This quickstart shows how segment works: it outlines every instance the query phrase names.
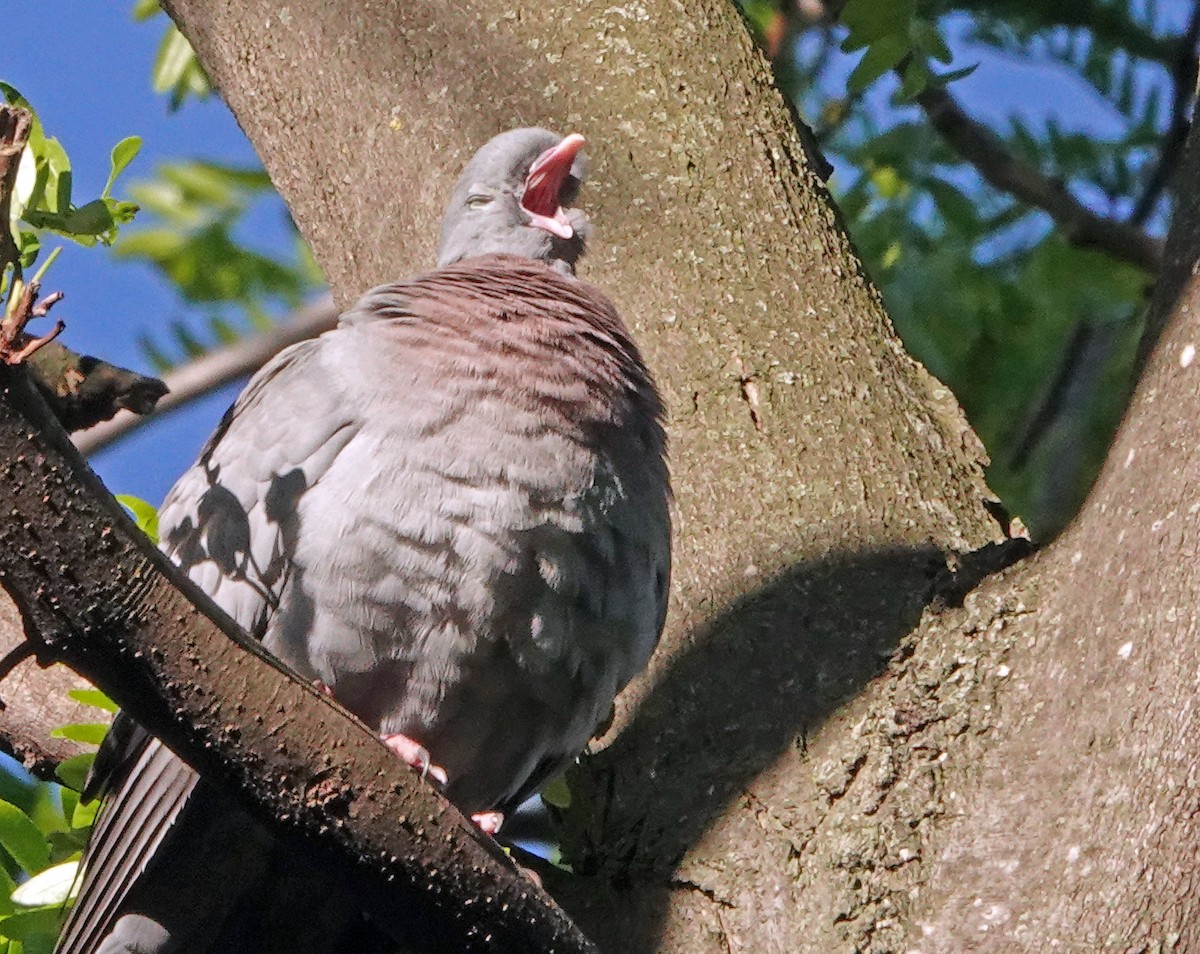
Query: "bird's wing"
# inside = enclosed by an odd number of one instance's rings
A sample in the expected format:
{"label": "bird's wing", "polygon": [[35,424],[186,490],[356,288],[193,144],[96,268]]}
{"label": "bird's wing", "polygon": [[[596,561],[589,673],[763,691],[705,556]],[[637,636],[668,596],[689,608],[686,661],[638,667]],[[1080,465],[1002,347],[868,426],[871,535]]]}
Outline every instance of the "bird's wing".
{"label": "bird's wing", "polygon": [[[285,350],[258,373],[224,418],[195,465],[177,482],[160,509],[160,545],[243,629],[260,636],[289,582],[287,544],[283,538],[289,509],[354,432],[355,424],[338,395],[338,383],[319,361],[323,340],[318,338]],[[197,773],[131,720],[120,716],[98,754],[88,787],[89,793],[107,798],[90,839],[80,901],[69,915],[56,950],[62,954],[92,954],[113,931],[129,891],[171,831],[197,785]]]}

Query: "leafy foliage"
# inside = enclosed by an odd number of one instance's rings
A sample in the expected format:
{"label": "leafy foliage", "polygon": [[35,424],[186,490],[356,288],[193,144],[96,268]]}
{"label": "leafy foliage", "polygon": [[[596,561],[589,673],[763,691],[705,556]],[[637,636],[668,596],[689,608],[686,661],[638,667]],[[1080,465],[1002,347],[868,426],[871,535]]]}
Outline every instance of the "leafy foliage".
{"label": "leafy foliage", "polygon": [[262,204],[278,201],[268,176],[259,168],[239,167],[200,161],[165,164],[154,179],[135,184],[130,190],[154,225],[123,237],[115,252],[118,257],[151,265],[174,287],[185,302],[200,306],[207,316],[207,329],[199,332],[192,323],[177,321],[171,325],[172,344],[165,346],[147,336],[140,341],[143,351],[159,371],[168,370],[177,360],[171,353],[187,358],[199,357],[215,346],[237,340],[246,329],[263,330],[271,326],[270,310],[274,307],[294,308],[323,281],[304,243],[296,236],[290,261],[252,249],[238,238],[246,218]]}
{"label": "leafy foliage", "polygon": [[[777,48],[776,67],[836,168],[832,186],[850,232],[878,284],[906,346],[954,391],[994,459],[988,477],[1007,505],[1041,537],[1053,533],[1073,514],[1097,470],[1129,390],[1145,300],[1152,276],[1105,254],[1071,247],[1045,214],[999,192],[937,135],[911,100],[930,85],[953,85],[966,71],[946,67],[1002,57],[1042,65],[1087,86],[1104,101],[1120,132],[1107,138],[1079,131],[1053,118],[1035,126],[1015,116],[991,129],[1015,156],[1101,214],[1127,219],[1162,233],[1165,201],[1154,189],[1163,136],[1173,121],[1168,105],[1180,98],[1175,77],[1162,69],[1178,62],[1182,39],[1165,32],[1155,4],[1116,0],[1044,4],[1031,0],[940,2],[925,0],[848,0],[837,22],[794,23],[795,42]],[[746,13],[766,41],[779,30],[769,15],[798,17],[799,6],[751,0]]]}
{"label": "leafy foliage", "polygon": [[0,277],[0,295],[8,294],[10,298],[18,283],[23,281],[23,271],[37,263],[47,233],[64,237],[84,246],[111,245],[116,239],[121,226],[131,221],[139,208],[132,202],[114,199],[111,194],[118,177],[135,158],[141,146],[140,138],[129,137],[116,144],[111,152],[109,177],[100,196],[79,206],[73,202],[71,163],[59,140],[47,135],[34,109],[15,87],[0,81],[0,92],[8,104],[22,107],[33,115],[32,129],[18,169],[7,228],[15,243],[19,261]]}
{"label": "leafy foliage", "polygon": [[[170,108],[174,111],[179,109],[189,96],[198,99],[207,98],[213,91],[213,87],[190,44],[173,23],[169,22],[164,32],[152,70],[151,83],[155,92],[168,95]],[[163,12],[157,0],[137,0],[133,9],[134,20],[143,21],[157,16]]]}
{"label": "leafy foliage", "polygon": [[[88,751],[65,761],[58,768],[62,786],[36,782],[15,770],[0,772],[0,954],[50,954],[65,908],[76,882],[79,861],[94,822],[98,803],[81,803],[79,793],[95,755]],[[96,745],[107,729],[107,722],[83,723],[60,727],[51,734]],[[73,699],[110,713],[116,708],[99,690],[77,690],[70,693]]]}
{"label": "leafy foliage", "polygon": [[967,75],[975,69],[971,66],[938,74],[931,64],[935,61],[948,66],[954,57],[935,19],[921,13],[916,0],[898,0],[884,4],[877,0],[849,0],[842,12],[841,21],[847,30],[841,48],[843,52],[866,51],[846,82],[850,95],[860,94],[894,68],[902,72],[900,95],[906,99],[914,98],[931,85],[943,85]]}

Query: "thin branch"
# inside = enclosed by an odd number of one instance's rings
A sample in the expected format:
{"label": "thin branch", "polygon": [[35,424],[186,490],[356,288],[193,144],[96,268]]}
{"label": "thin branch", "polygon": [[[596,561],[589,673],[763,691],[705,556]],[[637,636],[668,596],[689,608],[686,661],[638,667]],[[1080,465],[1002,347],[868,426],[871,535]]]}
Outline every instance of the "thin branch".
{"label": "thin branch", "polygon": [[1147,186],[1128,220],[1131,225],[1142,226],[1151,214],[1170,181],[1181,156],[1191,125],[1191,107],[1195,98],[1198,71],[1197,45],[1200,40],[1200,1],[1194,5],[1186,31],[1180,40],[1179,51],[1171,73],[1173,88],[1171,123],[1165,134],[1158,161],[1147,182]]}
{"label": "thin branch", "polygon": [[76,446],[82,454],[90,455],[106,447],[140,427],[213,391],[225,384],[251,374],[282,349],[333,328],[339,313],[330,296],[326,295],[263,333],[234,342],[175,369],[163,377],[169,392],[157,405],[153,414],[143,416],[124,410],[109,421],[73,436]]}
{"label": "thin branch", "polygon": [[49,332],[38,337],[26,333],[25,329],[30,320],[47,316],[52,307],[64,298],[63,292],[54,292],[39,303],[40,282],[35,279],[23,285],[12,307],[0,322],[0,362],[12,365],[23,364],[57,337],[65,328],[65,322],[56,319],[55,325]]}
{"label": "thin branch", "polygon": [[1048,176],[1016,157],[999,137],[987,127],[969,117],[958,103],[943,87],[929,86],[915,98],[934,127],[964,160],[972,164],[989,184],[1049,214],[1069,242],[1077,247],[1098,249],[1156,274],[1162,263],[1163,243],[1135,226],[1096,214],[1074,197],[1062,181]]}

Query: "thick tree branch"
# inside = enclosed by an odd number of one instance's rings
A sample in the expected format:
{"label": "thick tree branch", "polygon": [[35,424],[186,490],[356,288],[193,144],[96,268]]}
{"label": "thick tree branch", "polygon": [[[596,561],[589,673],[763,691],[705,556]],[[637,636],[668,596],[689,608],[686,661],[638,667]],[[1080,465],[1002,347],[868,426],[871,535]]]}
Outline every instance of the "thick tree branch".
{"label": "thick tree branch", "polygon": [[121,411],[109,421],[74,436],[75,445],[85,456],[95,453],[144,425],[205,395],[230,382],[251,374],[283,348],[315,336],[334,327],[339,313],[331,296],[326,295],[262,333],[245,338],[213,351],[174,369],[164,376],[164,385],[169,391],[157,404],[152,415],[142,416],[132,411]]}
{"label": "thick tree branch", "polygon": [[0,367],[0,512],[0,580],[19,606],[42,662],[63,661],[109,693],[123,708],[203,772],[236,786],[253,812],[288,837],[304,838],[346,876],[364,884],[365,905],[385,923],[398,895],[428,910],[462,951],[589,951],[593,949],[551,901],[463,820],[460,814],[403,766],[363,727],[312,687],[285,673],[135,529],[86,467],[21,370]]}
{"label": "thick tree branch", "polygon": [[1153,274],[1159,270],[1162,260],[1162,243],[1135,226],[1096,214],[1076,199],[1063,182],[1047,176],[1015,156],[995,133],[970,117],[944,87],[929,86],[916,98],[933,126],[963,159],[974,165],[988,183],[1049,214],[1069,242],[1079,247],[1099,249],[1138,266]]}

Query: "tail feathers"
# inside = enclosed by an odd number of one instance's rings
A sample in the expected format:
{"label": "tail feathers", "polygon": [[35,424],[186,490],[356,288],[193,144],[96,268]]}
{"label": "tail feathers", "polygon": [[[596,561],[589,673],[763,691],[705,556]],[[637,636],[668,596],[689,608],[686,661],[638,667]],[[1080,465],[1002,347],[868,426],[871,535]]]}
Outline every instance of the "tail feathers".
{"label": "tail feathers", "polygon": [[128,772],[112,779],[116,786],[97,819],[88,853],[79,898],[63,929],[55,954],[292,954],[300,950],[316,954],[389,954],[398,948],[364,913],[364,898],[353,887],[331,877],[302,845],[283,845],[223,790],[206,782],[156,740],[146,737]]}
{"label": "tail feathers", "polygon": [[109,934],[127,896],[159,847],[166,838],[196,785],[197,775],[157,741],[147,738],[133,762],[132,770],[125,775],[99,815],[90,841],[79,899],[67,920],[55,951],[61,954],[98,954],[105,936]]}

